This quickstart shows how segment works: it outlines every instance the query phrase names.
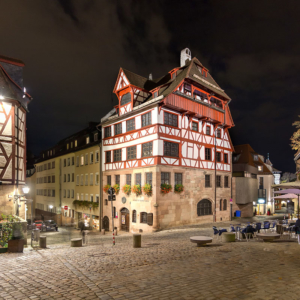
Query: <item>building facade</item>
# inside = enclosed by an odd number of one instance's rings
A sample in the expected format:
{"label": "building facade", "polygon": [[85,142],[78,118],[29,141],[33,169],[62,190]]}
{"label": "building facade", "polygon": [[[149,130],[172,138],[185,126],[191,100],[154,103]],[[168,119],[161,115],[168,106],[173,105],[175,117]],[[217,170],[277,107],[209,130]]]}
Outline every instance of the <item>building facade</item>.
{"label": "building facade", "polygon": [[[99,183],[100,179],[100,157],[101,135],[97,127],[97,123],[91,122],[87,128],[62,140],[55,146],[47,150],[42,152],[39,161],[35,164],[36,172],[36,186],[35,217],[37,218],[44,214],[48,219],[54,217],[59,225],[77,225],[81,219],[85,219],[94,228],[99,229],[100,209],[100,187]],[[81,174],[85,175],[88,174],[88,183],[83,192],[78,178],[81,178]],[[81,157],[83,157],[83,165],[81,165]],[[84,164],[87,157],[88,164]],[[82,194],[80,193],[84,193],[84,197],[78,196]],[[91,182],[92,176],[95,181]],[[92,222],[93,218],[98,221]],[[89,215],[92,216],[90,221]]]}
{"label": "building facade", "polygon": [[0,55],[0,213],[16,215],[26,219],[27,204],[24,198],[14,198],[14,195],[23,195],[21,187],[25,184],[26,170],[26,114],[28,111],[28,105],[32,98],[26,91],[23,84],[23,71],[24,63],[20,60],[7,57]]}
{"label": "building facade", "polygon": [[[115,225],[118,229],[134,232],[147,232],[179,225],[215,221],[228,220],[230,215],[229,208],[229,201],[231,197],[231,161],[232,147],[228,129],[234,125],[229,108],[230,98],[216,83],[206,68],[195,58],[191,58],[190,49],[184,49],[181,53],[181,66],[172,70],[157,80],[148,79],[121,68],[113,91],[119,99],[119,104],[101,120],[102,134],[103,205],[103,227],[111,231],[111,216],[113,216]],[[107,187],[116,185],[120,188],[112,207],[107,194]]]}

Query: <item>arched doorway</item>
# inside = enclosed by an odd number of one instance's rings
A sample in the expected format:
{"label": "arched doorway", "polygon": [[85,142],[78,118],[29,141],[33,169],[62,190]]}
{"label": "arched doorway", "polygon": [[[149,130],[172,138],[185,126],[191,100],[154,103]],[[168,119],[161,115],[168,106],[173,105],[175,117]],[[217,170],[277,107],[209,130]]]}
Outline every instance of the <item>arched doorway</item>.
{"label": "arched doorway", "polygon": [[120,210],[121,214],[121,230],[129,232],[129,210],[126,208],[124,208]]}
{"label": "arched doorway", "polygon": [[197,215],[199,216],[212,215],[212,205],[211,201],[207,199],[202,199],[204,200],[199,201],[197,205]]}
{"label": "arched doorway", "polygon": [[109,218],[106,216],[104,216],[103,219],[102,229],[105,229],[105,231],[109,231]]}

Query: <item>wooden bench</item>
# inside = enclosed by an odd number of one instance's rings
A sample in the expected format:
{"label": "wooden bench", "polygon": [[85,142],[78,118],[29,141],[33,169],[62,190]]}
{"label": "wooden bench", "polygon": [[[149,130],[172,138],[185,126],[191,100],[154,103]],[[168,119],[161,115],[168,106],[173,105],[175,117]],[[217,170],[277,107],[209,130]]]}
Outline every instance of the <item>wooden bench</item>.
{"label": "wooden bench", "polygon": [[82,247],[82,238],[74,238],[76,239],[71,239],[71,247]]}
{"label": "wooden bench", "polygon": [[190,241],[193,243],[197,243],[197,245],[198,247],[206,245],[208,243],[212,243],[212,239],[211,237],[203,236],[192,236],[194,237],[190,237]]}

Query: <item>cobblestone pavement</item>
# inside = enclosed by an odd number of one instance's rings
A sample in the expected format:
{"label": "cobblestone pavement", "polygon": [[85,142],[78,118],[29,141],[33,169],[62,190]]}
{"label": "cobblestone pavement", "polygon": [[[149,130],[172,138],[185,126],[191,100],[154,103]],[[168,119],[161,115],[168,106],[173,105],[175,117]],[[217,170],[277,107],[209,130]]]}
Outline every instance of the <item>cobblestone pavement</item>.
{"label": "cobblestone pavement", "polygon": [[189,241],[189,236],[200,235],[212,235],[212,227],[202,225],[194,228],[186,227],[142,235],[142,248],[132,248],[132,236],[128,233],[116,237],[116,244],[113,248],[111,235],[94,235],[90,240],[90,245],[80,248],[72,248],[66,243],[50,244],[46,250],[33,250],[29,247],[25,249],[23,254],[0,254],[0,299],[150,299],[300,299],[300,293],[300,246],[295,241],[283,240],[272,243],[265,243],[254,240],[249,242],[221,243],[215,241],[206,247],[198,247]]}

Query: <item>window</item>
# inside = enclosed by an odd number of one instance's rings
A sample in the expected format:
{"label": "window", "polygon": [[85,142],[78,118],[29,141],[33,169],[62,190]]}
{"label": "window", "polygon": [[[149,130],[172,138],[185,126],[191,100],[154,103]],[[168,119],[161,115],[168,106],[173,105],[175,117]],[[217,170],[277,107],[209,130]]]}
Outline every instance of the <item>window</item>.
{"label": "window", "polygon": [[74,173],[72,173],[72,182],[74,182]]}
{"label": "window", "polygon": [[196,122],[192,122],[192,130],[198,132],[198,123]]}
{"label": "window", "polygon": [[227,210],[227,201],[225,198],[223,201],[223,209],[224,211]]}
{"label": "window", "polygon": [[67,190],[67,197],[70,198],[70,190]]}
{"label": "window", "polygon": [[264,178],[263,177],[259,177],[259,189],[263,189],[264,188],[264,184],[263,180]]}
{"label": "window", "polygon": [[135,118],[131,119],[126,121],[126,129],[127,133],[129,131],[135,130]]}
{"label": "window", "polygon": [[198,216],[211,215],[212,213],[212,205],[210,201],[206,199],[202,199],[204,200],[199,201],[197,205],[197,214]]}
{"label": "window", "polygon": [[96,162],[99,162],[99,151],[96,151]]}
{"label": "window", "polygon": [[51,167],[51,163],[48,163],[48,168],[50,171]]}
{"label": "window", "polygon": [[75,199],[80,200],[80,196],[78,192],[77,194],[77,198]]}
{"label": "window", "polygon": [[94,161],[94,155],[92,151],[90,154],[90,163],[91,165]]}
{"label": "window", "polygon": [[87,193],[86,195],[85,193],[85,201],[88,201],[88,197],[89,198]]}
{"label": "window", "polygon": [[136,173],[135,176],[135,183],[136,185],[140,185],[141,187],[141,173]]}
{"label": "window", "polygon": [[216,186],[218,187],[222,187],[221,182],[221,177],[222,176],[218,175],[216,177]]}
{"label": "window", "polygon": [[63,193],[63,197],[66,198],[66,190],[64,188]]}
{"label": "window", "polygon": [[81,200],[84,200],[84,195],[85,194],[81,193]]}
{"label": "window", "polygon": [[66,145],[68,151],[69,148],[69,144]]}
{"label": "window", "polygon": [[226,153],[224,153],[224,163],[228,163],[228,154]]}
{"label": "window", "polygon": [[55,175],[52,175],[52,183],[55,183]]}
{"label": "window", "polygon": [[127,160],[134,159],[136,158],[136,146],[131,146],[133,147],[128,147],[127,150]]}
{"label": "window", "polygon": [[106,153],[105,151],[106,163],[110,163],[111,161],[111,151],[107,151]]}
{"label": "window", "polygon": [[111,137],[111,126],[104,128],[104,136],[105,138],[110,137]]}
{"label": "window", "polygon": [[83,186],[83,182],[84,176],[85,175],[81,174],[80,179],[80,185]]}
{"label": "window", "polygon": [[85,165],[84,164],[84,155],[81,155],[81,166]]}
{"label": "window", "polygon": [[145,212],[141,212],[140,215],[140,223],[144,223],[147,224],[147,213]]}
{"label": "window", "polygon": [[229,178],[230,177],[226,176],[224,178],[224,187],[227,188],[229,187]]}
{"label": "window", "polygon": [[66,159],[64,159],[64,167],[66,167]]}
{"label": "window", "polygon": [[151,123],[151,112],[147,113],[142,115],[142,127],[144,127],[150,125],[151,125],[152,121]]}
{"label": "window", "polygon": [[120,105],[122,106],[130,102],[131,102],[131,94],[129,93],[127,93],[123,95],[121,99],[121,103]]}
{"label": "window", "polygon": [[51,183],[51,176],[48,176],[48,183]]}
{"label": "window", "polygon": [[167,156],[178,157],[179,155],[179,144],[177,143],[168,142],[164,141],[164,155]]}
{"label": "window", "polygon": [[94,141],[98,141],[98,133],[94,133]]}
{"label": "window", "polygon": [[152,154],[153,142],[147,142],[149,143],[142,144],[142,157],[145,157],[152,156]]}
{"label": "window", "polygon": [[99,173],[96,173],[95,176],[95,184],[98,185],[99,183]]}
{"label": "window", "polygon": [[70,158],[68,158],[67,163],[68,166],[70,166]]}
{"label": "window", "polygon": [[152,185],[152,173],[146,173],[146,183]]}
{"label": "window", "polygon": [[153,98],[156,98],[158,95],[158,91],[155,91],[153,95]]}
{"label": "window", "polygon": [[70,174],[67,175],[68,181],[69,183],[70,181]]}
{"label": "window", "polygon": [[211,187],[210,175],[205,175],[205,187]]}
{"label": "window", "polygon": [[191,95],[191,85],[186,83],[184,85],[184,93],[188,95]]}
{"label": "window", "polygon": [[164,124],[176,127],[178,127],[178,116],[176,114],[172,114],[170,113],[164,112]]}
{"label": "window", "polygon": [[85,165],[88,165],[88,153],[86,153],[85,156]]}
{"label": "window", "polygon": [[211,161],[211,148],[205,148],[205,160],[207,160]]}
{"label": "window", "polygon": [[55,161],[53,161],[52,164],[52,168],[55,168]]}
{"label": "window", "polygon": [[64,174],[64,182],[66,182],[66,174]]}
{"label": "window", "polygon": [[181,184],[182,186],[182,173],[175,173],[175,186],[177,184]]}
{"label": "window", "polygon": [[77,156],[76,159],[76,167],[79,167],[79,156]]}
{"label": "window", "polygon": [[126,174],[126,184],[131,186],[131,174]]}
{"label": "window", "polygon": [[107,178],[107,184],[111,186],[111,175],[108,175]]}
{"label": "window", "polygon": [[93,202],[93,195],[91,193],[90,198],[90,202]]}
{"label": "window", "polygon": [[115,124],[114,127],[115,133],[114,131],[115,135],[122,134],[122,123],[117,123],[119,124]]}
{"label": "window", "polygon": [[176,78],[176,72],[172,73],[171,77],[172,79]]}
{"label": "window", "polygon": [[47,170],[47,164],[44,164],[44,170]]}
{"label": "window", "polygon": [[85,174],[85,184],[87,187],[88,183],[88,174]]}
{"label": "window", "polygon": [[216,160],[217,162],[221,162],[221,152],[216,152]]}
{"label": "window", "polygon": [[219,138],[221,138],[221,129],[217,129],[216,133],[216,137]]}
{"label": "window", "polygon": [[133,210],[132,215],[132,222],[135,223],[136,223],[136,210]]}
{"label": "window", "polygon": [[115,175],[115,184],[118,184],[120,187],[120,175]]}
{"label": "window", "polygon": [[71,148],[73,148],[73,142],[71,142]]}
{"label": "window", "polygon": [[254,155],[254,161],[258,161],[258,155]]}
{"label": "window", "polygon": [[51,190],[49,188],[48,192],[48,196],[51,196]]}
{"label": "window", "polygon": [[89,144],[90,142],[90,137],[86,137],[86,144]]}
{"label": "window", "polygon": [[222,211],[222,199],[220,199],[220,205],[219,210]]}
{"label": "window", "polygon": [[75,143],[75,147],[77,147],[77,140],[75,140],[74,145]]}
{"label": "window", "polygon": [[208,125],[206,125],[206,135],[210,135],[211,133],[211,127]]}
{"label": "window", "polygon": [[55,197],[55,190],[52,190],[52,197]]}
{"label": "window", "polygon": [[258,171],[262,171],[262,166],[258,166]]}
{"label": "window", "polygon": [[99,195],[96,195],[95,200],[96,203],[99,203],[100,199]]}
{"label": "window", "polygon": [[72,157],[72,167],[74,164],[74,157]]}
{"label": "window", "polygon": [[161,184],[170,184],[170,173],[166,172],[162,172],[161,175]]}
{"label": "window", "polygon": [[90,185],[93,185],[93,173],[90,173]]}
{"label": "window", "polygon": [[79,175],[77,175],[76,178],[76,185],[79,185]]}
{"label": "window", "polygon": [[118,150],[114,150],[113,153],[114,158],[114,162],[121,161],[122,160],[121,157],[121,149],[116,149]]}

